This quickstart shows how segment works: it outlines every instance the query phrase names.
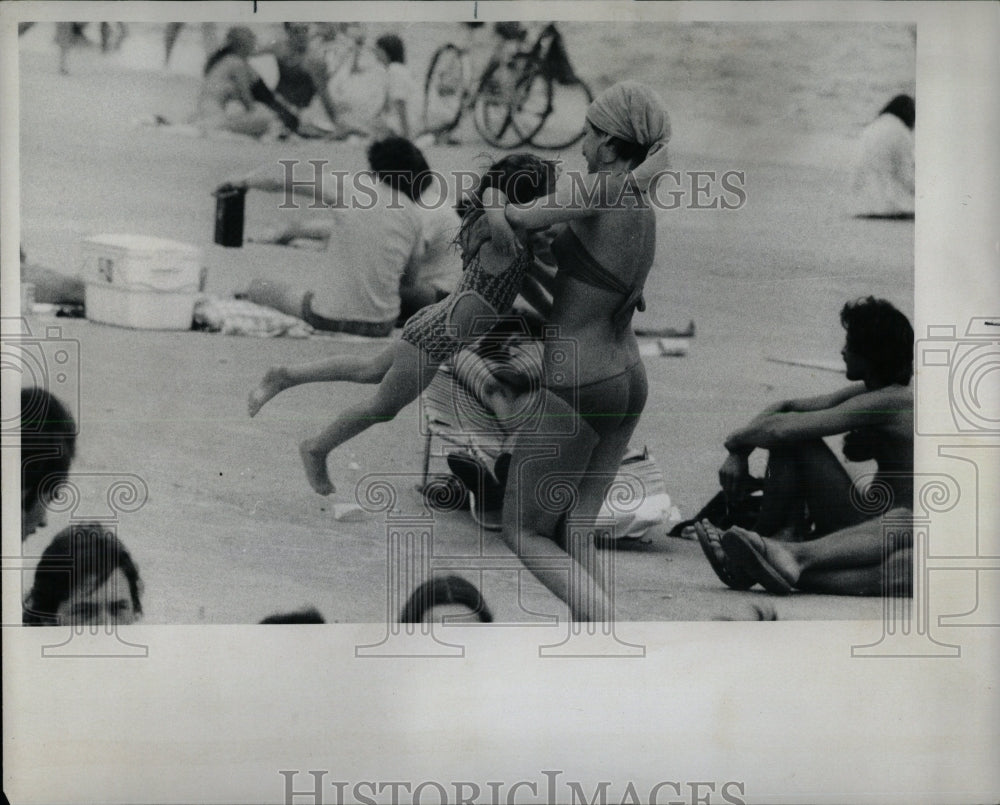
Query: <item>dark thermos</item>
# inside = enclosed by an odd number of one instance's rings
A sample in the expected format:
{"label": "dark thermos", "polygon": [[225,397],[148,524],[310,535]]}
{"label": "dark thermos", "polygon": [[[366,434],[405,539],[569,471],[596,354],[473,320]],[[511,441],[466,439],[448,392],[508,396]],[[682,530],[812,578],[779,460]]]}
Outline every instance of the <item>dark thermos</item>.
{"label": "dark thermos", "polygon": [[214,239],[216,244],[226,247],[242,247],[243,242],[246,187],[227,186],[218,189],[215,193],[216,198],[215,229]]}

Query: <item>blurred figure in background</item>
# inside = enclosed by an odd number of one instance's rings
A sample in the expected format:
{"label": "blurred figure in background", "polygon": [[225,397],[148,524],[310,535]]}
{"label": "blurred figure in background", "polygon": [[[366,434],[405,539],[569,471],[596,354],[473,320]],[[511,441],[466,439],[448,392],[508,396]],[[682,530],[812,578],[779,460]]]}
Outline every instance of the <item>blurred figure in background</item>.
{"label": "blurred figure in background", "polygon": [[860,140],[860,150],[853,183],[853,198],[856,215],[862,217],[885,218],[912,218],[914,214],[914,144],[915,102],[911,96],[903,94],[896,96],[882,109],[877,118],[863,130]]}

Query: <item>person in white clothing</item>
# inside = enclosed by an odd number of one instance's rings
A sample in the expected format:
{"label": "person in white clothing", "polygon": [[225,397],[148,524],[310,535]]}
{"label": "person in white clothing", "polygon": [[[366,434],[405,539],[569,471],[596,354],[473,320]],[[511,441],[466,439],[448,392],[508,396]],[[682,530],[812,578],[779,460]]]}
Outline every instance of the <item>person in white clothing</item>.
{"label": "person in white clothing", "polygon": [[896,95],[882,110],[877,118],[862,131],[859,156],[854,175],[853,192],[853,204],[856,216],[878,218],[912,218],[914,214],[914,141],[915,101],[910,95]]}

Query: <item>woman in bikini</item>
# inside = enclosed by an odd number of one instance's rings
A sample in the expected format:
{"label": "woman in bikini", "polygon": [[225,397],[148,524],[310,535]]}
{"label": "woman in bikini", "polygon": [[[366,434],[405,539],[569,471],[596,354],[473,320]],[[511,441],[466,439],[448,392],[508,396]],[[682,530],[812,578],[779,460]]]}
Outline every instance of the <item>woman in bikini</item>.
{"label": "woman in bikini", "polygon": [[[530,205],[512,203],[487,211],[495,245],[513,244],[513,229],[533,229],[560,223],[568,224],[551,244],[558,265],[550,323],[558,327],[558,337],[546,339],[543,366],[546,389],[542,428],[534,433],[521,431],[515,440],[503,512],[504,540],[541,582],[568,605],[576,620],[606,620],[614,616],[600,580],[592,527],[644,407],[647,392],[646,375],[631,326],[633,311],[643,308],[642,289],[654,258],[656,220],[647,195],[650,181],[668,166],[666,143],[670,135],[669,118],[657,94],[638,82],[622,82],[606,90],[589,106],[582,150],[588,169],[587,177],[565,177],[553,195]],[[567,575],[566,553],[574,560]],[[569,516],[583,528],[565,522]]]}
{"label": "woman in bikini", "polygon": [[[526,203],[547,193],[555,166],[531,155],[515,154],[498,161],[484,174],[464,216],[458,241],[463,248],[463,276],[458,288],[450,296],[417,312],[407,321],[400,340],[373,358],[342,354],[314,363],[270,369],[250,399],[251,416],[280,391],[308,382],[348,381],[380,384],[373,397],[347,409],[319,435],[301,443],[300,450],[309,483],[316,492],[325,496],[336,490],[327,473],[326,460],[331,451],[378,421],[389,421],[426,388],[439,366],[452,358],[467,343],[483,333],[476,330],[483,321],[509,312],[534,257],[528,248],[517,250],[512,257],[483,242],[489,237],[489,226],[483,214],[483,194],[490,188],[498,188],[507,196]],[[478,245],[474,251],[466,246],[473,241]]]}

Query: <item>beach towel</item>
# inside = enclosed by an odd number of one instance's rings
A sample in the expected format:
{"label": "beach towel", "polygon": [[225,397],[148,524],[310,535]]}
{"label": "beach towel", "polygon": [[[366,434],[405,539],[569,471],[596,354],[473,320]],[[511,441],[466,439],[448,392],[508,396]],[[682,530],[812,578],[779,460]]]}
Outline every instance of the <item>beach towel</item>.
{"label": "beach towel", "polygon": [[194,328],[210,332],[216,332],[226,335],[235,335],[259,337],[280,337],[306,338],[312,334],[313,328],[302,320],[271,308],[259,305],[247,300],[204,296],[196,304],[194,310]]}

